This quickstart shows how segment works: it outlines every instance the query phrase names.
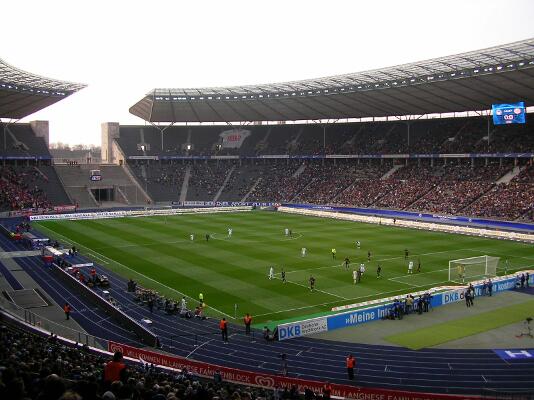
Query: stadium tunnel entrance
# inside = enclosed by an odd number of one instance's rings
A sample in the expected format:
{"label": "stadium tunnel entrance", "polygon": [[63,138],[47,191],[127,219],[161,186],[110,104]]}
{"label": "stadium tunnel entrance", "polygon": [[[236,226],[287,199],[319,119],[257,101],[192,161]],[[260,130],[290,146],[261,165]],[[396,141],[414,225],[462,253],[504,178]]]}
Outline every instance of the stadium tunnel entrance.
{"label": "stadium tunnel entrance", "polygon": [[107,201],[115,201],[115,193],[114,188],[92,188],[91,191],[94,197],[98,202]]}

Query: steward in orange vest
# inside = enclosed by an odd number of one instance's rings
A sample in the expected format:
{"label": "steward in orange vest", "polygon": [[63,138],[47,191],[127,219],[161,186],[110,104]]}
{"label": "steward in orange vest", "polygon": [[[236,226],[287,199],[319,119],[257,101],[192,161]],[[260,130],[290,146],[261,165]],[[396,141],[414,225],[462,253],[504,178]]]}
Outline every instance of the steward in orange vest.
{"label": "steward in orange vest", "polygon": [[250,335],[250,330],[251,326],[252,318],[249,314],[248,312],[244,318],[244,322],[246,330],[246,335]]}
{"label": "steward in orange vest", "polygon": [[66,320],[69,320],[70,318],[70,314],[72,310],[70,305],[67,303],[66,302],[63,308],[64,312],[65,312]]}
{"label": "steward in orange vest", "polygon": [[224,318],[220,321],[219,325],[221,332],[223,341],[225,344],[228,343],[228,331],[227,322],[225,318]]}
{"label": "steward in orange vest", "polygon": [[356,361],[352,354],[348,354],[350,355],[346,358],[346,364],[349,381],[354,379],[354,369],[356,362]]}

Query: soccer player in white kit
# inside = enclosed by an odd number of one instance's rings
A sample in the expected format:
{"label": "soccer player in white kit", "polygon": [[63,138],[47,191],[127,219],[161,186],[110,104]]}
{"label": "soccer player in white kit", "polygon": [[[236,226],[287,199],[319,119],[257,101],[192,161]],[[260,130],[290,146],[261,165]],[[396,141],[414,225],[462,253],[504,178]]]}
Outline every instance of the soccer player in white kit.
{"label": "soccer player in white kit", "polygon": [[356,241],[356,246],[359,250],[361,246],[361,245],[360,241]]}
{"label": "soccer player in white kit", "polygon": [[356,284],[357,282],[357,270],[353,270],[353,274],[352,272],[353,278],[353,284]]}
{"label": "soccer player in white kit", "polygon": [[194,234],[190,234],[190,240],[193,241],[194,241]]}
{"label": "soccer player in white kit", "polygon": [[307,255],[307,248],[303,247],[301,250],[301,256],[304,257]]}
{"label": "soccer player in white kit", "polygon": [[365,272],[365,264],[363,263],[361,263],[359,268],[362,276],[363,276],[364,272]]}
{"label": "soccer player in white kit", "polygon": [[414,264],[413,261],[409,261],[408,268],[408,274],[412,274],[413,272],[413,268]]}
{"label": "soccer player in white kit", "polygon": [[228,228],[228,237],[232,237],[233,230],[231,229],[233,228]]}
{"label": "soccer player in white kit", "polygon": [[285,228],[285,232],[284,230],[285,236],[289,236],[289,229],[287,228]]}
{"label": "soccer player in white kit", "polygon": [[271,266],[269,272],[269,280],[275,279],[274,278],[274,267]]}

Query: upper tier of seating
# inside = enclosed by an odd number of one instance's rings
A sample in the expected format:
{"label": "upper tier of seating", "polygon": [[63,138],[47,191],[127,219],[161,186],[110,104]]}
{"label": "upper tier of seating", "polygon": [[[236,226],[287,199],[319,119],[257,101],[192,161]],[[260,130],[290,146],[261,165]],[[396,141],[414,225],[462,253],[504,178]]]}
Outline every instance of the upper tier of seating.
{"label": "upper tier of seating", "polygon": [[9,157],[40,157],[51,158],[51,156],[45,141],[42,137],[37,137],[29,124],[21,123],[6,125],[2,125],[0,122],[0,129],[5,130],[0,147],[0,156]]}
{"label": "upper tier of seating", "polygon": [[126,155],[240,155],[244,156],[274,154],[314,155],[319,154],[396,154],[417,153],[422,154],[455,153],[514,152],[534,152],[533,117],[528,117],[526,125],[515,125],[495,126],[487,121],[486,117],[471,117],[467,118],[420,120],[392,122],[372,122],[322,125],[315,124],[299,125],[251,125],[236,127],[234,133],[245,137],[240,148],[225,148],[221,134],[233,129],[227,126],[174,126],[166,128],[163,134],[156,128],[151,126],[120,126],[120,137],[116,140]]}

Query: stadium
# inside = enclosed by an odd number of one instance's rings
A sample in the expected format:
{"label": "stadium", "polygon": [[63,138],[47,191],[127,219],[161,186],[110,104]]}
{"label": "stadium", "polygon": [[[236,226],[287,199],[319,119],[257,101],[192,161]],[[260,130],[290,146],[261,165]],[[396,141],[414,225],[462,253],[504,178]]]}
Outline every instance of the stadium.
{"label": "stadium", "polygon": [[[101,153],[50,150],[49,121],[17,122],[86,89],[84,84],[57,80],[24,71],[0,59],[0,114],[3,132],[1,182],[0,290],[2,398],[168,398],[231,398],[522,399],[534,398],[534,341],[531,328],[534,310],[534,168],[534,38],[477,50],[356,73],[280,83],[224,87],[156,88],[125,107],[144,124],[101,123]],[[123,372],[113,375],[108,362],[120,352],[124,358],[113,361]]]}

